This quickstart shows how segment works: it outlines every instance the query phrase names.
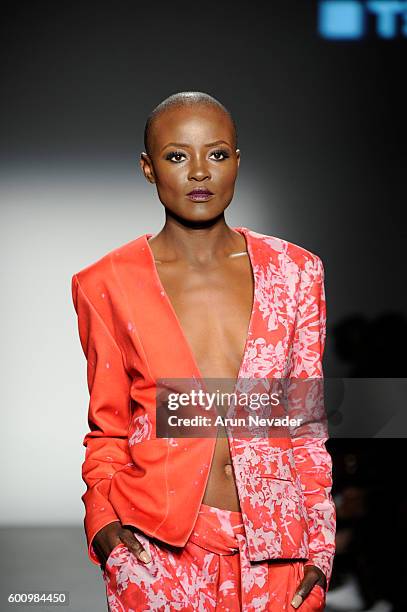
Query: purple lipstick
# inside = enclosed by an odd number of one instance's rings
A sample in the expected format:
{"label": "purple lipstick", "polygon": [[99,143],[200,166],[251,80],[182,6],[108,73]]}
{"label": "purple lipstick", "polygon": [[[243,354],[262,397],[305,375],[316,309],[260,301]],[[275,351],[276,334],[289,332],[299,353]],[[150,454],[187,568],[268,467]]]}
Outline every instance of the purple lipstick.
{"label": "purple lipstick", "polygon": [[214,194],[209,190],[205,188],[196,188],[187,194],[187,195],[191,200],[199,202],[206,201],[211,198]]}

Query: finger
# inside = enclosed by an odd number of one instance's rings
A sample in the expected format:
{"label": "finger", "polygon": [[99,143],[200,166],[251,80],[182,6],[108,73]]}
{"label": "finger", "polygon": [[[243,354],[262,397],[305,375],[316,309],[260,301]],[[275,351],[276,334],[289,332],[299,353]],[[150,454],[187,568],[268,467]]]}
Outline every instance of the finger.
{"label": "finger", "polygon": [[303,602],[309,594],[316,582],[316,578],[305,576],[296,591],[292,600],[291,603],[292,606],[297,609]]}
{"label": "finger", "polygon": [[316,579],[316,584],[320,585],[325,591],[326,589],[326,583],[327,583],[325,574],[319,567],[312,565],[307,565],[309,566],[305,566],[305,576],[311,576],[317,574]]}
{"label": "finger", "polygon": [[94,549],[99,560],[100,561],[101,569],[104,570],[108,559],[116,546],[121,543],[121,539],[117,537],[109,540],[109,545],[104,546],[94,545]]}
{"label": "finger", "polygon": [[121,538],[123,542],[135,556],[143,562],[143,563],[147,563],[151,562],[151,558],[148,552],[144,548],[137,538],[130,532],[125,534]]}
{"label": "finger", "polygon": [[98,559],[102,569],[103,569],[107,559],[107,555],[106,554],[101,548],[101,547],[94,543],[93,544],[93,549]]}

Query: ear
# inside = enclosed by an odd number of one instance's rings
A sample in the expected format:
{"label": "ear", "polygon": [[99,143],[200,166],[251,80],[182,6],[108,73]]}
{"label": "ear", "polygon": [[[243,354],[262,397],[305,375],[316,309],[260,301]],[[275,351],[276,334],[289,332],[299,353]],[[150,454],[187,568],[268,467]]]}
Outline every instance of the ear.
{"label": "ear", "polygon": [[236,149],[236,157],[238,166],[239,168],[240,162],[240,150],[238,149]]}
{"label": "ear", "polygon": [[143,152],[141,154],[139,163],[142,171],[146,179],[151,183],[156,183],[155,178],[153,166],[152,162],[150,158],[147,153]]}

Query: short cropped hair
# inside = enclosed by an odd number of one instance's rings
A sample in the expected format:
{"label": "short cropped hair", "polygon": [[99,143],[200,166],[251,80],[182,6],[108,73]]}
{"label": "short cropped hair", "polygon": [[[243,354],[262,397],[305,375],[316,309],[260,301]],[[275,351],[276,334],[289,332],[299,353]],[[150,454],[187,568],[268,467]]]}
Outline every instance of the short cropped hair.
{"label": "short cropped hair", "polygon": [[235,140],[235,145],[237,148],[237,130],[235,122],[231,113],[222,103],[212,96],[206,93],[197,91],[185,91],[172,94],[155,107],[148,117],[144,129],[144,144],[146,153],[149,154],[150,150],[150,136],[153,123],[162,112],[170,108],[178,108],[184,106],[203,105],[214,106],[222,110],[231,120],[234,132]]}

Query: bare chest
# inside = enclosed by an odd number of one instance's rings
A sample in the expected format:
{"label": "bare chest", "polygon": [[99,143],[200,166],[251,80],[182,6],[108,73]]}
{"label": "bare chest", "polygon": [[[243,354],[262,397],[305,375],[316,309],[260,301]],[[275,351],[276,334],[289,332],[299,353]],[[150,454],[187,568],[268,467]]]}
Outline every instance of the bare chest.
{"label": "bare chest", "polygon": [[236,379],[242,363],[252,311],[254,284],[251,266],[248,253],[227,261],[224,265],[212,268],[190,269],[184,264],[157,264],[157,270],[161,281],[177,317],[187,344],[202,377],[207,378],[225,378]]}

